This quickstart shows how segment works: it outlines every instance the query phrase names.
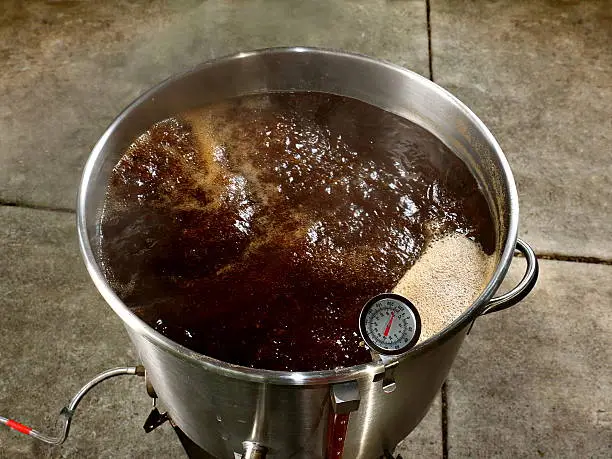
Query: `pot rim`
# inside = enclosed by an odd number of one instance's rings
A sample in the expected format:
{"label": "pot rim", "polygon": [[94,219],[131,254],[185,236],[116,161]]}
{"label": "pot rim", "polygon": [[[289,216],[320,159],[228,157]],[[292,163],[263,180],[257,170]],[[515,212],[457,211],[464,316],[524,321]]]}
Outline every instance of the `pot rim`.
{"label": "pot rim", "polygon": [[381,373],[384,369],[382,362],[372,362],[336,369],[298,372],[257,369],[235,365],[195,352],[171,340],[153,329],[128,308],[113,291],[103,275],[96,261],[89,239],[86,216],[88,187],[98,161],[103,155],[103,147],[118,125],[128,118],[133,110],[146,100],[153,98],[158,91],[190,74],[212,67],[224,61],[239,60],[262,54],[280,55],[298,53],[341,56],[385,67],[423,85],[444,98],[462,112],[486,139],[499,161],[509,200],[509,219],[503,251],[490,281],[481,293],[464,313],[441,331],[413,348],[404,354],[390,358],[390,362],[412,358],[434,349],[457,334],[479,316],[503,280],[512,259],[517,239],[519,213],[518,196],[513,176],[508,162],[495,138],[482,121],[462,102],[446,90],[423,76],[392,63],[355,53],[329,49],[296,46],[267,48],[234,54],[206,61],[186,71],[171,76],[149,89],[133,101],[115,118],[96,143],[85,165],[77,196],[77,227],[80,249],[87,269],[96,287],[106,301],[129,329],[168,352],[206,369],[226,376],[249,381],[288,385],[318,385],[352,380]]}

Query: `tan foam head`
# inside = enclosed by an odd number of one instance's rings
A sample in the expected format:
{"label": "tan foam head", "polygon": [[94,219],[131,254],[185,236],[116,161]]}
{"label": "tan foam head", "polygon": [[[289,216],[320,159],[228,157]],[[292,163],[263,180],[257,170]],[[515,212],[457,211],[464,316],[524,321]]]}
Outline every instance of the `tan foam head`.
{"label": "tan foam head", "polygon": [[420,313],[422,324],[420,342],[424,341],[442,330],[462,314],[482,291],[489,279],[494,268],[494,258],[485,254],[480,245],[463,235],[454,233],[432,241],[423,254],[398,282],[393,292],[404,296],[414,303]]}

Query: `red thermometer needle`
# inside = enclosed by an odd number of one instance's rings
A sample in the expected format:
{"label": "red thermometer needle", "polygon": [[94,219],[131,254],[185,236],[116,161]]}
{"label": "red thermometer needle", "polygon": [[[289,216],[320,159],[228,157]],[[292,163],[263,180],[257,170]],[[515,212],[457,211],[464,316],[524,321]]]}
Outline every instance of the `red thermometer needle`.
{"label": "red thermometer needle", "polygon": [[384,336],[387,337],[389,334],[394,317],[394,312],[391,312],[391,316],[389,321],[384,332]]}

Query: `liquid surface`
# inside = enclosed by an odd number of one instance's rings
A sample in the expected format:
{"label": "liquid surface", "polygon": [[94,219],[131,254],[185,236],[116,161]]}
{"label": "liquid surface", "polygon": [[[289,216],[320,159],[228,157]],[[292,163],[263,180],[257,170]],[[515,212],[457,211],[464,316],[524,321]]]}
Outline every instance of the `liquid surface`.
{"label": "liquid surface", "polygon": [[[153,126],[129,147],[112,172],[101,222],[101,258],[106,277],[121,299],[150,325],[173,340],[203,354],[238,365],[277,370],[307,371],[354,365],[372,360],[358,333],[358,317],[363,304],[376,294],[392,290],[421,256],[430,242],[453,234],[475,240],[479,251],[492,254],[495,246],[493,226],[486,202],[466,166],[434,136],[409,121],[353,99],[318,93],[287,93],[243,97],[176,116]],[[485,279],[478,279],[477,290]]]}

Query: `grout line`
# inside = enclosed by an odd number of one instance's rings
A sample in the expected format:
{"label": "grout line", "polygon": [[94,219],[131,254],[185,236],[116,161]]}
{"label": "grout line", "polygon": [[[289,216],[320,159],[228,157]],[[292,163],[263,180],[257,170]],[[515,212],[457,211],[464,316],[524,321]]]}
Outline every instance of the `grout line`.
{"label": "grout line", "polygon": [[[594,264],[603,265],[612,265],[612,259],[608,259],[604,258],[588,256],[578,256],[546,252],[538,253],[536,251],[536,257],[540,260],[548,260],[569,262],[578,263]],[[517,258],[523,258],[523,255],[519,253],[513,255]]]}
{"label": "grout line", "polygon": [[576,256],[544,252],[536,255],[539,259],[548,260],[564,261],[568,262],[583,263],[593,264],[608,265],[612,265],[612,259],[608,259],[596,257],[586,256]]}
{"label": "grout line", "polygon": [[442,459],[448,459],[448,411],[447,382],[445,381],[442,386],[441,391],[441,418],[442,440]]}
{"label": "grout line", "polygon": [[23,202],[17,202],[5,201],[0,199],[0,206],[13,207],[23,208],[35,210],[41,210],[55,212],[67,213],[74,214],[76,213],[74,209],[71,209],[59,207],[54,207]]}
{"label": "grout line", "polygon": [[434,82],[433,69],[432,46],[431,21],[431,11],[430,0],[426,0],[426,16],[427,26],[428,48],[428,53],[429,75],[429,79]]}

